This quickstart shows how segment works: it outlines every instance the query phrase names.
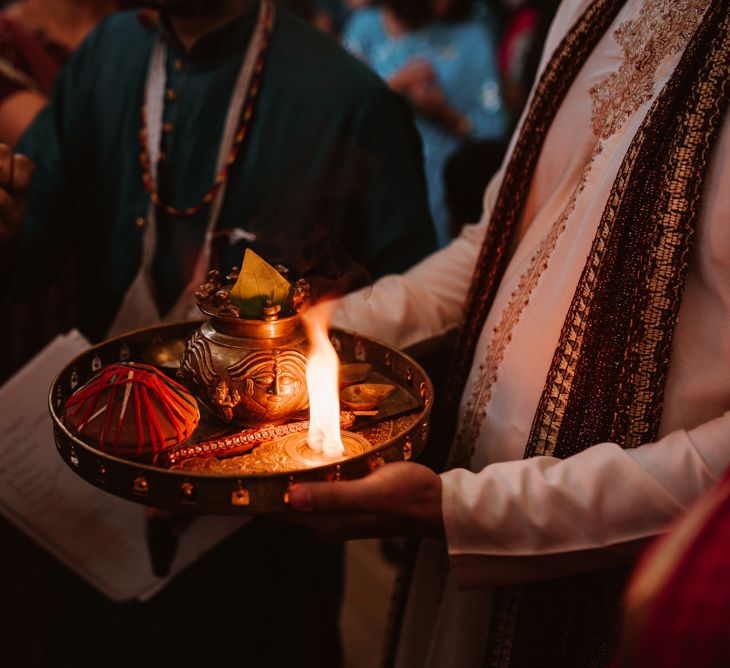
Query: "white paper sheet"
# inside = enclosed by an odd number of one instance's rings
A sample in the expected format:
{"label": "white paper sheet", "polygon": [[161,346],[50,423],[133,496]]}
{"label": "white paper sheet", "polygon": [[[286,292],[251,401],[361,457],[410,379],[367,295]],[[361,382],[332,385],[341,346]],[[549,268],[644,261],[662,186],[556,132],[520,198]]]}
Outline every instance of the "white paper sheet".
{"label": "white paper sheet", "polygon": [[84,579],[112,600],[146,599],[157,592],[178,573],[246,522],[246,518],[211,517],[199,518],[181,536],[170,576],[162,581],[152,574],[146,543],[143,507],[113,496],[94,487],[70,471],[56,451],[47,404],[48,391],[55,376],[69,360],[90,345],[77,330],[54,340],[0,389],[0,512]]}

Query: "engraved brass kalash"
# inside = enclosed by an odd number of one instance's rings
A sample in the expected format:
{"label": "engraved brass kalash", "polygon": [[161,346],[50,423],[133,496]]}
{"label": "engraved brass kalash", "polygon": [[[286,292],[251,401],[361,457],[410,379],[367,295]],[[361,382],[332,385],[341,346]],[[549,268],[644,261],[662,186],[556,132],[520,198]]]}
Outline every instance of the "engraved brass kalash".
{"label": "engraved brass kalash", "polygon": [[[309,286],[304,280],[297,283],[290,298],[282,305],[267,301],[262,303],[260,317],[243,317],[230,295],[233,284],[221,286],[219,272],[211,270],[208,282],[196,293],[199,309],[210,318],[190,337],[180,360],[179,379],[204,404],[214,411],[226,422],[242,426],[254,426],[264,422],[277,424],[290,420],[308,408],[306,372],[308,342],[299,317],[309,307]],[[235,269],[227,278],[232,281],[239,277]]]}
{"label": "engraved brass kalash", "polygon": [[[342,387],[353,372],[372,383],[378,403],[373,411],[357,392],[357,403],[348,403],[343,392],[344,411],[339,415],[345,455],[329,460],[307,447],[308,393],[305,374],[309,344],[300,317],[309,304],[308,284],[298,281],[285,304],[262,301],[260,317],[243,317],[230,299],[230,285],[223,285],[219,274],[213,271],[196,296],[200,307],[209,319],[201,323],[178,323],[139,330],[92,347],[66,366],[52,384],[49,401],[58,451],[74,472],[105,491],[137,502],[169,510],[211,514],[250,514],[286,510],[289,486],[300,481],[342,480],[361,477],[388,462],[410,460],[420,454],[428,437],[433,388],[425,372],[414,360],[382,343],[341,330],[330,330],[330,339],[342,363]],[[144,361],[170,373],[169,355],[160,355],[159,350],[178,350],[186,342],[176,375],[204,407],[199,424],[191,438],[152,460],[117,457],[70,429],[64,420],[64,407],[69,396],[106,366],[126,361]],[[376,389],[387,386],[393,389],[380,393]],[[235,271],[226,278],[235,281]],[[150,359],[151,348],[158,352]]]}

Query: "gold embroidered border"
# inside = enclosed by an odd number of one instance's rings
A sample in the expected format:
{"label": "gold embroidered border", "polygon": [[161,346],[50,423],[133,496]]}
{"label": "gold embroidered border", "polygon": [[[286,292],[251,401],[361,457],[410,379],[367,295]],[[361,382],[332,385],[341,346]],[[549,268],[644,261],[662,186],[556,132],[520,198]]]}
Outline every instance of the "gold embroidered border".
{"label": "gold embroidered border", "polygon": [[559,361],[553,361],[552,382],[548,382],[543,398],[544,407],[537,409],[541,417],[536,438],[531,438],[532,448],[529,456],[553,455],[557,444],[558,434],[566,408],[582,347],[594,289],[599,275],[601,262],[606,251],[611,230],[615,221],[617,209],[621,201],[621,196],[629,182],[635,159],[643,143],[644,134],[641,129],[633,141],[616,178],[609,202],[596,234],[596,238],[573,303],[566,317],[564,332],[561,338],[562,350]]}
{"label": "gold embroidered border", "polygon": [[[722,123],[724,112],[719,106],[723,96],[717,93],[730,82],[730,66],[726,52],[717,48],[711,55],[702,85],[696,88],[691,112],[682,119],[682,132],[675,138],[666,178],[666,197],[657,215],[658,238],[653,255],[656,265],[646,278],[639,327],[644,336],[640,336],[629,358],[636,360],[620,389],[621,402],[631,410],[617,412],[616,421],[621,425],[613,430],[624,434],[624,447],[637,447],[655,435],[658,430],[665,383],[656,380],[666,374],[672,339],[666,336],[667,331],[674,332],[683,290],[677,288],[676,275],[680,274],[680,284],[684,284],[694,228],[689,231],[689,239],[683,239],[682,231],[685,219],[696,220],[699,216],[702,182],[698,175],[706,172],[710,158],[706,136]],[[722,25],[726,35],[730,34],[730,17],[725,15]]]}

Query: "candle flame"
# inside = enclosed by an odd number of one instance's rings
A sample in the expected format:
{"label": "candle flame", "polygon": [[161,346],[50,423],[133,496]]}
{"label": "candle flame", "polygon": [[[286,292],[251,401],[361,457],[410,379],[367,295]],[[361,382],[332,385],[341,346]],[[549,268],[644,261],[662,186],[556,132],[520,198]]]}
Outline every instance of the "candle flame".
{"label": "candle flame", "polygon": [[310,311],[303,319],[311,345],[306,375],[310,407],[310,426],[307,441],[309,448],[316,452],[321,452],[325,459],[335,459],[343,456],[345,452],[340,431],[339,379],[339,358],[328,337],[328,325],[331,308],[325,306],[321,306]]}

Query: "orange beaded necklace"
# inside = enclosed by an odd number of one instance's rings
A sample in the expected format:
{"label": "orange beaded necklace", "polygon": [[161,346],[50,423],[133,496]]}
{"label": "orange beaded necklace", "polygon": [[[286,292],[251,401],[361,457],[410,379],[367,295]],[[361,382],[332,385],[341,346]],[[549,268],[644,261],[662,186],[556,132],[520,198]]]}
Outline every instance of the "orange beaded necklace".
{"label": "orange beaded necklace", "polygon": [[227,181],[231,167],[236,161],[249,130],[259,92],[268,48],[273,30],[273,20],[274,14],[271,3],[267,3],[262,41],[257,57],[250,85],[247,92],[245,108],[242,115],[241,124],[230,152],[224,164],[217,174],[212,186],[198,204],[184,208],[179,208],[163,201],[153,180],[151,171],[150,156],[148,144],[147,105],[143,105],[142,112],[142,123],[139,135],[141,148],[140,159],[144,187],[149,194],[153,204],[170,215],[180,217],[191,217],[197,214],[205,207],[211,204],[217,193]]}

